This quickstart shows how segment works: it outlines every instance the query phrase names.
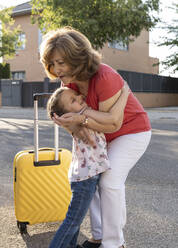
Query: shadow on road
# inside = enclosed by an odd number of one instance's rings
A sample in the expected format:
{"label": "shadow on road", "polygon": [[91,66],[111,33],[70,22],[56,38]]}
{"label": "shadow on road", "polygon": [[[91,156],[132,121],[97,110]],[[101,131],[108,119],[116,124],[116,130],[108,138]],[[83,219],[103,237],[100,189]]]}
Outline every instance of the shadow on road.
{"label": "shadow on road", "polygon": [[49,247],[50,239],[51,241],[53,237],[55,233],[56,232],[47,232],[45,233],[35,234],[31,236],[28,233],[24,235],[22,235],[22,237],[25,243],[26,243],[26,247],[29,248],[47,248]]}
{"label": "shadow on road", "polygon": [[[31,236],[28,233],[24,235],[22,235],[22,237],[25,243],[27,248],[48,248],[51,241],[55,234],[55,232],[52,232],[51,231],[47,232],[38,234],[35,234]],[[79,244],[88,238],[81,232],[80,231],[79,240]]]}

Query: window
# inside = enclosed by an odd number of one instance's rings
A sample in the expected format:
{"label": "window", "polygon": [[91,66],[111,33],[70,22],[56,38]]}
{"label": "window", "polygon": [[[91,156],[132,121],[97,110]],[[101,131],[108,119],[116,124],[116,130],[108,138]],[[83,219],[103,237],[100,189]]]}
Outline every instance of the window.
{"label": "window", "polygon": [[114,42],[109,42],[108,45],[109,48],[114,48],[119,50],[128,51],[128,45],[123,43],[122,41],[118,42],[119,41],[112,41]]}
{"label": "window", "polygon": [[42,37],[43,35],[40,29],[38,31],[38,49],[40,49],[40,46],[42,42]]}
{"label": "window", "polygon": [[20,79],[24,80],[25,78],[25,71],[14,71],[16,72],[12,72],[12,79],[15,80],[20,80]]}
{"label": "window", "polygon": [[20,33],[18,37],[18,42],[21,42],[21,45],[19,46],[16,45],[16,50],[24,50],[25,48],[25,42],[26,40],[25,33]]}
{"label": "window", "polygon": [[44,27],[42,31],[39,29],[38,32],[38,48],[40,51],[40,46],[43,40],[43,37],[45,29]]}

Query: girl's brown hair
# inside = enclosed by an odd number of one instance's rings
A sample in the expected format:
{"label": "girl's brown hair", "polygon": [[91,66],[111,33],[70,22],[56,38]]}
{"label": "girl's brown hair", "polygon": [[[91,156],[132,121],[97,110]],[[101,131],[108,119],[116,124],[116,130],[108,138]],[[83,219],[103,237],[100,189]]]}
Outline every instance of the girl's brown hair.
{"label": "girl's brown hair", "polygon": [[41,45],[40,50],[40,59],[42,63],[49,78],[54,79],[58,77],[50,70],[50,61],[52,53],[56,50],[58,51],[64,60],[65,63],[68,64],[71,69],[71,76],[80,81],[84,81],[89,79],[96,73],[101,62],[101,55],[97,51],[93,49],[89,40],[83,34],[76,30],[69,27],[65,27],[55,31],[51,31],[47,33],[44,40]]}
{"label": "girl's brown hair", "polygon": [[66,90],[68,90],[68,88],[62,87],[60,88],[59,88],[52,94],[47,103],[47,111],[49,118],[52,118],[55,112],[58,116],[60,116],[67,112],[65,109],[63,104],[61,100],[62,93]]}

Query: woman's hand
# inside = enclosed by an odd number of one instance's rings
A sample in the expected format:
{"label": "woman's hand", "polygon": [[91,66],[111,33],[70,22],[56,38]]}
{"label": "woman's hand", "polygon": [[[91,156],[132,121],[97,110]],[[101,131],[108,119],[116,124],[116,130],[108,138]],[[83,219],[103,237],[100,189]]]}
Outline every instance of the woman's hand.
{"label": "woman's hand", "polygon": [[[96,145],[88,129],[79,125],[81,122],[81,120],[79,124],[78,125],[79,120],[77,119],[77,115],[80,116],[80,115],[74,113],[71,113],[67,114],[62,115],[64,116],[59,117],[58,115],[54,114],[53,120],[57,125],[61,126],[67,130],[70,133],[74,136],[75,136],[82,140],[84,143],[89,144],[92,146],[96,146]],[[72,121],[72,117],[74,121],[76,122]]]}
{"label": "woman's hand", "polygon": [[75,124],[75,125],[77,124],[78,125],[82,123],[84,119],[84,116],[77,113],[67,113],[65,114],[64,114],[60,117],[58,117],[55,113],[54,116],[55,118],[60,121],[63,125],[68,125],[66,126],[73,124],[71,125]]}

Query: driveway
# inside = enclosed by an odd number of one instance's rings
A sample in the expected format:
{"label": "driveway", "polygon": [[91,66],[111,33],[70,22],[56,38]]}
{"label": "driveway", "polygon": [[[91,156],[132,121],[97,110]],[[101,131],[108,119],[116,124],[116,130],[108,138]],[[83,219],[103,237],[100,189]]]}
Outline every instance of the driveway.
{"label": "driveway", "polygon": [[[125,236],[128,248],[173,248],[177,247],[178,241],[178,146],[178,107],[164,108],[147,109],[152,125],[153,133],[150,145],[144,156],[140,160],[130,174],[126,184],[127,212],[128,219],[125,231]],[[28,235],[21,236],[16,226],[16,219],[14,215],[13,198],[13,179],[12,170],[13,158],[18,151],[28,149],[33,149],[33,109],[4,107],[0,109],[0,148],[1,146],[0,158],[0,247],[5,248],[27,247],[38,248],[47,248],[49,243],[58,227],[59,223],[38,224],[33,226],[28,226]],[[39,112],[41,120],[39,124],[40,130],[39,134],[40,138],[40,146],[53,146],[53,123],[47,119],[45,109],[41,108]],[[59,142],[60,146],[71,150],[71,137],[63,129],[59,129]],[[81,242],[87,237],[91,237],[89,218],[87,215],[82,225],[79,240]]]}

